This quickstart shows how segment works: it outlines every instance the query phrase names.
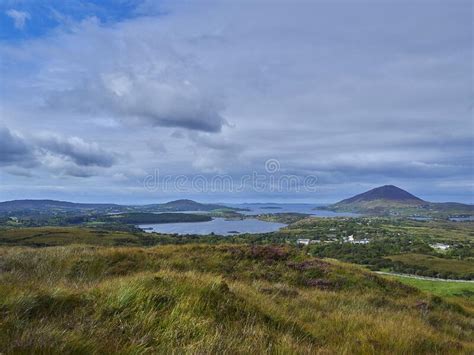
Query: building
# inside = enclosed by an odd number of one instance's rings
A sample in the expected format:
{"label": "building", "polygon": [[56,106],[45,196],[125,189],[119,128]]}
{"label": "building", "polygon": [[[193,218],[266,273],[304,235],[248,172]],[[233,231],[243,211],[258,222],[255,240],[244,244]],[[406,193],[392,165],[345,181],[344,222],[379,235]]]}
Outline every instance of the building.
{"label": "building", "polygon": [[344,242],[354,244],[368,244],[370,242],[369,239],[364,239],[356,240],[354,239],[354,235],[349,235],[348,237],[344,237],[343,240]]}
{"label": "building", "polygon": [[436,243],[434,244],[430,244],[431,247],[435,249],[444,251],[450,248],[450,246],[446,244],[442,243]]}
{"label": "building", "polygon": [[362,239],[360,240],[355,240],[350,243],[354,244],[368,244],[370,241],[367,239]]}
{"label": "building", "polygon": [[297,244],[300,245],[308,245],[310,244],[310,240],[308,239],[297,239]]}

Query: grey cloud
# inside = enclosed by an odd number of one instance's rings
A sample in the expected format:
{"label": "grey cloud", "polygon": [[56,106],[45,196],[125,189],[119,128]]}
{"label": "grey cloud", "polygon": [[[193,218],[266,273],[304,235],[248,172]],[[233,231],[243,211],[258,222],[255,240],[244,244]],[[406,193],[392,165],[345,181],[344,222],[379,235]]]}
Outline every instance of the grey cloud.
{"label": "grey cloud", "polygon": [[30,166],[34,164],[35,160],[34,149],[32,145],[30,144],[23,138],[10,131],[7,127],[0,127],[0,165],[9,165]]}
{"label": "grey cloud", "polygon": [[[115,30],[105,30],[96,22],[83,22],[74,34],[65,33],[60,36],[61,41],[77,42],[77,47],[69,48],[58,47],[57,42],[46,42],[44,46],[32,49],[44,60],[43,64],[44,70],[36,77],[37,83],[42,89],[43,109],[52,111],[77,112],[87,115],[108,115],[125,122],[148,126],[168,127],[216,133],[220,131],[227,122],[222,113],[226,106],[219,89],[211,84],[205,68],[194,55],[190,55],[185,51],[176,49],[170,41],[172,37],[167,29],[161,30],[159,24],[146,22]],[[53,59],[48,55],[52,52],[60,53]]]}
{"label": "grey cloud", "polygon": [[77,137],[73,137],[65,138],[57,136],[47,136],[38,140],[38,144],[41,148],[53,153],[67,158],[73,161],[77,166],[85,166],[110,167],[117,161],[117,157],[115,153],[106,150],[102,148],[96,143],[89,143]]}
{"label": "grey cloud", "polygon": [[87,142],[80,138],[76,137],[64,137],[57,135],[35,135],[31,136],[27,139],[13,132],[8,127],[0,127],[0,166],[3,166],[6,173],[17,176],[32,177],[43,171],[49,172],[54,174],[67,175],[81,177],[87,177],[99,174],[98,168],[109,168],[117,162],[118,158],[117,154],[101,147],[96,143]]}
{"label": "grey cloud", "polygon": [[126,122],[143,124],[149,126],[158,126],[216,133],[221,131],[223,125],[228,124],[219,112],[221,108],[213,98],[203,93],[197,88],[188,83],[170,82],[162,82],[152,79],[137,79],[127,73],[114,73],[101,76],[85,83],[80,87],[69,90],[53,92],[46,101],[49,108],[76,111],[87,114],[111,114]]}

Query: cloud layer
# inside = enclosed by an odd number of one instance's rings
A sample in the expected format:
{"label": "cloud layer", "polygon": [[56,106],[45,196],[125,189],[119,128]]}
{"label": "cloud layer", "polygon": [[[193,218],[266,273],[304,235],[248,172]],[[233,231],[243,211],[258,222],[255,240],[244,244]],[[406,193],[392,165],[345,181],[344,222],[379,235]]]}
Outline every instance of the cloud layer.
{"label": "cloud layer", "polygon": [[[102,148],[96,143],[87,142],[80,138],[76,137],[63,137],[59,135],[44,134],[27,138],[21,136],[13,132],[6,127],[0,127],[0,166],[6,166],[10,167],[14,166],[31,170],[46,168],[56,172],[60,171],[67,175],[87,177],[94,175],[93,170],[88,170],[83,168],[94,167],[109,168],[117,162],[118,158],[118,154]],[[12,170],[15,176],[21,170]],[[31,172],[26,176],[32,176]]]}
{"label": "cloud layer", "polygon": [[[240,176],[263,169],[266,159],[278,159],[284,172],[302,176],[311,174],[319,177],[322,193],[295,197],[310,200],[333,199],[380,184],[394,183],[435,200],[453,199],[471,201],[473,192],[472,41],[470,3],[466,1],[445,2],[420,0],[398,4],[386,1],[356,1],[343,4],[326,2],[277,2],[259,1],[243,3],[205,1],[189,2],[132,1],[126,11],[111,15],[115,22],[107,21],[104,7],[78,18],[51,5],[58,24],[43,35],[16,41],[0,41],[1,73],[0,91],[4,112],[4,123],[10,130],[0,132],[5,152],[0,161],[5,168],[1,179],[8,185],[18,178],[12,166],[36,163],[34,182],[41,186],[60,185],[66,190],[76,183],[70,177],[93,184],[109,183],[111,191],[97,196],[101,199],[113,198],[116,193],[124,193],[130,201],[156,198],[143,189],[140,182],[149,173],[157,169],[170,175],[221,174]],[[260,199],[250,191],[243,198]],[[28,8],[19,8],[14,11],[30,12]],[[83,191],[92,191],[88,184]]]}
{"label": "cloud layer", "polygon": [[7,165],[11,165],[28,166],[32,164],[34,160],[33,148],[21,137],[14,133],[9,130],[8,128],[0,126],[0,165],[6,166]]}

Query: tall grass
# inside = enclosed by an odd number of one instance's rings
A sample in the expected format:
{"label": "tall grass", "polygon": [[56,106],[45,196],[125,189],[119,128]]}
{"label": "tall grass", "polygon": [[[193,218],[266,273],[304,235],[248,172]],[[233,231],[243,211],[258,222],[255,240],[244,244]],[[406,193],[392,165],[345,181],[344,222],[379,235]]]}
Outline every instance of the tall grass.
{"label": "tall grass", "polygon": [[408,286],[374,275],[354,266],[332,261],[309,259],[295,250],[283,247],[220,246],[188,245],[153,248],[114,248],[83,246],[72,246],[41,249],[13,248],[0,248],[0,351],[6,353],[225,353],[234,354],[263,353],[320,353],[401,354],[470,353],[474,351],[473,337],[474,331],[473,313],[468,308],[430,296]]}

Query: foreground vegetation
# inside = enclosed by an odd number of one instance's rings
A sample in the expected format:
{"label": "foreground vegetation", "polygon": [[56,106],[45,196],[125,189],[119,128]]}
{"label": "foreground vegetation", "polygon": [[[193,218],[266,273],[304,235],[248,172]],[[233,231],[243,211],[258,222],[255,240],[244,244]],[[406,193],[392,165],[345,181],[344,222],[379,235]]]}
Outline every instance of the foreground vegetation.
{"label": "foreground vegetation", "polygon": [[420,291],[353,266],[335,261],[312,258],[296,248],[284,246],[222,245],[188,245],[147,248],[125,247],[71,246],[34,249],[22,247],[0,247],[0,348],[7,353],[141,353],[145,352],[232,353],[398,353],[472,353],[474,349],[474,313],[467,307]]}

